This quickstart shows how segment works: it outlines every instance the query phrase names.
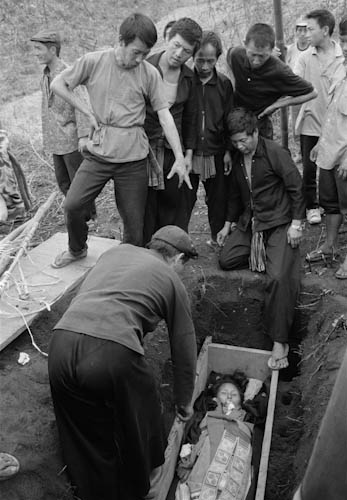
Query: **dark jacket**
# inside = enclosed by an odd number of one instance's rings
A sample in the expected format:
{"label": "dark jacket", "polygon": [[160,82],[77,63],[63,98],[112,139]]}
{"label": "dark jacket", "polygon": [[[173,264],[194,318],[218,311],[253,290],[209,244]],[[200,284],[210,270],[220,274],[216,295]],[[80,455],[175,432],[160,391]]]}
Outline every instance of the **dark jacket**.
{"label": "dark jacket", "polygon": [[257,116],[281,97],[289,96],[294,97],[308,94],[314,90],[311,83],[294,74],[287,64],[283,63],[279,58],[272,56],[259,68],[252,68],[248,60],[245,47],[237,47],[228,51],[227,56],[227,61],[233,73],[235,80],[235,87],[234,91],[235,105],[244,107],[253,111]]}
{"label": "dark jacket", "polygon": [[290,222],[294,219],[301,220],[305,218],[305,204],[302,192],[302,180],[296,166],[292,160],[289,152],[273,141],[259,137],[258,145],[254,155],[251,171],[251,192],[250,190],[243,161],[243,154],[236,152],[233,158],[233,168],[229,177],[227,214],[226,221],[237,222],[239,229],[245,231],[249,225],[253,215],[256,232],[276,227]]}
{"label": "dark jacket", "polygon": [[[184,64],[181,69],[178,83],[176,100],[170,109],[171,114],[172,114],[184,149],[195,149],[196,141],[197,111],[197,102],[193,71]],[[150,142],[164,137],[162,128],[159,121],[157,113],[153,111],[150,103],[147,103],[146,110],[146,118],[144,127]],[[159,63],[161,57],[164,52],[160,52],[149,57],[147,61],[157,68],[162,77],[163,75]]]}
{"label": "dark jacket", "polygon": [[227,134],[226,119],[228,114],[233,106],[233,89],[230,80],[224,75],[215,71],[213,76],[206,84],[202,84],[196,70],[194,76],[197,93],[198,116],[197,139],[196,150],[206,156],[213,155],[224,152],[226,148]]}

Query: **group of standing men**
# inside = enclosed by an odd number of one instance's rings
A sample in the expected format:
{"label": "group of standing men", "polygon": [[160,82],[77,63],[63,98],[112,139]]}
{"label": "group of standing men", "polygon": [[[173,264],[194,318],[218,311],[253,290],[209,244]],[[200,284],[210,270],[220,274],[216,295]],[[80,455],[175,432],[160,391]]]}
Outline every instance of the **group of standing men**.
{"label": "group of standing men", "polygon": [[[58,182],[65,196],[65,214],[70,247],[56,258],[52,266],[59,268],[87,256],[88,219],[93,216],[93,202],[109,180],[113,179],[117,206],[124,225],[124,245],[103,255],[57,326],[50,349],[49,368],[53,400],[65,458],[77,495],[83,500],[119,498],[144,499],[149,490],[151,473],[163,464],[164,454],[159,405],[150,371],[143,358],[143,337],[163,318],[168,322],[174,370],[177,414],[183,420],[190,417],[196,358],[194,329],[185,291],[175,274],[196,252],[186,232],[200,179],[205,185],[212,246],[221,245],[220,264],[224,269],[237,269],[250,266],[252,270],[266,271],[265,320],[274,345],[269,365],[273,370],[288,366],[288,343],[299,287],[300,257],[298,247],[301,240],[306,207],[301,178],[289,153],[272,140],[271,114],[277,109],[290,105],[302,105],[298,119],[317,124],[313,105],[320,91],[303,69],[301,77],[272,54],[275,43],[274,31],[268,24],[257,23],[248,30],[244,47],[230,48],[226,58],[232,74],[232,82],[214,69],[223,49],[219,36],[212,31],[203,32],[198,24],[190,18],[179,19],[170,28],[166,49],[147,58],[157,39],[156,29],[149,17],[135,13],[122,22],[119,32],[119,43],[116,47],[84,55],[70,67],[63,68],[59,58],[60,40],[58,33],[49,31],[40,32],[32,38],[40,61],[45,65],[43,81],[44,99],[48,112],[45,126],[55,133],[43,138],[53,154]],[[317,71],[330,77],[330,58],[338,66],[338,47],[316,42]],[[307,16],[308,30],[325,40],[331,36],[331,26],[326,23],[325,11],[313,11]],[[307,157],[312,131],[308,124],[302,131],[303,159]],[[184,64],[192,57],[194,62],[193,71]],[[62,178],[69,187],[64,192]]]}

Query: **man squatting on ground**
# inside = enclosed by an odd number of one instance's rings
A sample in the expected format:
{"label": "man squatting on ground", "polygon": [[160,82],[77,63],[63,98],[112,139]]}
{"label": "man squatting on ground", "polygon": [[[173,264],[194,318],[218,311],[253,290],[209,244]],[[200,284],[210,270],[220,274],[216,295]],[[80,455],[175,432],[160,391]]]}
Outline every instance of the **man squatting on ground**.
{"label": "man squatting on ground", "polygon": [[[52,91],[77,109],[88,116],[91,124],[91,134],[84,146],[84,160],[73,180],[65,201],[65,214],[69,240],[69,249],[56,257],[52,267],[62,267],[77,259],[85,257],[87,253],[87,209],[110,179],[114,179],[115,195],[118,209],[124,225],[124,242],[142,246],[143,238],[143,226],[148,184],[147,168],[148,140],[143,127],[145,119],[146,100],[150,101],[155,111],[176,158],[167,177],[179,174],[178,186],[184,181],[190,183],[177,129],[169,109],[160,75],[153,65],[144,60],[157,40],[157,31],[152,21],[146,16],[137,13],[126,18],[120,26],[119,37],[119,45],[114,48],[87,54],[76,61],[71,68],[66,69],[54,79],[51,85]],[[85,85],[88,91],[92,112],[72,91],[80,84]]]}
{"label": "man squatting on ground", "polygon": [[237,151],[233,158],[233,167],[229,178],[227,218],[224,227],[217,236],[218,243],[223,246],[220,255],[220,264],[223,269],[230,270],[245,268],[249,266],[253,270],[266,272],[267,283],[265,291],[265,303],[264,316],[267,332],[273,341],[273,348],[269,363],[271,369],[281,369],[288,366],[288,340],[294,319],[296,303],[300,285],[300,253],[298,247],[302,237],[302,221],[305,216],[305,207],[303,198],[301,177],[288,151],[276,143],[259,136],[256,116],[243,108],[236,108],[228,115],[228,128],[232,144]]}
{"label": "man squatting on ground", "polygon": [[[145,335],[154,330],[161,319],[166,321],[168,328],[174,377],[174,392],[177,414],[181,420],[188,420],[193,414],[191,404],[196,372],[196,340],[187,293],[179,277],[187,260],[198,255],[187,233],[175,226],[166,226],[157,231],[146,249],[126,244],[110,249],[102,255],[83,283],[67,311],[56,326],[50,346],[48,365],[53,403],[65,462],[73,485],[77,488],[75,494],[82,500],[143,500],[150,487],[150,475],[160,478],[160,469],[154,470],[163,464],[166,441],[164,435],[161,406],[152,371],[144,356],[143,341]],[[153,492],[146,498],[157,498]]]}
{"label": "man squatting on ground", "polygon": [[331,12],[323,9],[313,11],[306,15],[311,47],[299,57],[294,68],[295,73],[311,82],[314,86],[318,94],[316,99],[302,106],[298,116],[296,130],[300,137],[301,151],[303,166],[303,185],[307,214],[307,220],[310,224],[321,223],[321,217],[317,197],[317,182],[316,177],[317,171],[316,164],[310,160],[310,151],[316,144],[319,138],[324,121],[329,100],[329,90],[332,85],[343,78],[345,74],[343,63],[344,59],[341,48],[332,38],[335,25],[335,19]]}
{"label": "man squatting on ground", "polygon": [[190,214],[195,204],[199,180],[201,180],[205,188],[208,211],[208,217],[211,233],[211,239],[207,241],[208,246],[217,247],[217,233],[222,229],[225,219],[226,195],[226,176],[231,172],[231,158],[227,146],[228,139],[226,119],[233,105],[233,89],[230,80],[224,75],[216,71],[215,67],[222,50],[222,43],[220,37],[215,32],[207,31],[203,35],[200,48],[194,56],[194,76],[197,99],[197,107],[198,111],[196,148],[193,156],[191,180],[193,189],[190,193],[191,201]]}
{"label": "man squatting on ground", "polygon": [[[329,92],[330,102],[325,117],[318,143],[311,149],[311,159],[318,165],[320,178],[319,187],[319,204],[324,208],[326,216],[326,240],[319,248],[310,252],[305,258],[310,262],[321,262],[335,257],[337,253],[338,232],[342,222],[343,216],[347,214],[347,79],[345,74],[344,78],[334,83]],[[346,73],[347,47],[347,16],[341,19],[339,26],[340,43],[345,59],[345,71]],[[347,279],[347,256],[343,263],[335,273],[335,277],[339,279]]]}
{"label": "man squatting on ground", "polygon": [[[182,18],[173,24],[169,32],[166,50],[152,55],[147,59],[159,72],[163,81],[163,90],[180,137],[181,143],[185,151],[185,159],[188,170],[190,173],[193,152],[196,144],[197,106],[196,90],[194,86],[194,75],[192,71],[185,63],[199,49],[202,33],[201,27],[190,18]],[[144,224],[144,243],[148,242],[155,231],[161,227],[170,224],[176,225],[187,231],[192,209],[190,189],[186,185],[179,188],[178,178],[166,178],[174,162],[174,155],[172,150],[165,140],[165,136],[156,110],[151,104],[147,102],[145,130],[159,165],[159,172],[150,167],[149,174],[149,186]]]}
{"label": "man squatting on ground", "polygon": [[227,54],[227,61],[232,73],[232,79],[234,87],[234,94],[235,106],[240,106],[252,111],[259,119],[258,126],[259,134],[268,139],[273,139],[273,129],[270,115],[279,108],[303,103],[315,98],[317,94],[311,83],[295,75],[287,64],[283,63],[279,58],[272,55],[275,43],[275,33],[271,26],[261,23],[256,23],[248,30],[245,41],[245,47],[237,47],[229,50]]}
{"label": "man squatting on ground", "polygon": [[[52,93],[50,88],[52,80],[68,66],[60,59],[61,37],[57,31],[47,30],[41,30],[30,39],[34,44],[34,52],[40,64],[44,65],[43,75],[40,83],[42,92],[41,109],[42,129],[43,147],[45,151],[52,154],[56,179],[61,192],[66,196],[76,172],[83,160],[81,150],[84,140],[88,136],[90,129],[88,118],[60,97]],[[86,89],[78,86],[73,93],[87,104],[88,100]],[[89,213],[93,219],[97,216],[94,202]]]}

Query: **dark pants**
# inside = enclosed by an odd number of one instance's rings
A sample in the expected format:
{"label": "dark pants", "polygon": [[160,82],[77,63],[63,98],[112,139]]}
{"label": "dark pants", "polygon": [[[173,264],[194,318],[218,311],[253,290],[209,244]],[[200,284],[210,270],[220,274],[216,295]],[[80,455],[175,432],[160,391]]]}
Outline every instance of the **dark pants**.
{"label": "dark pants", "polygon": [[302,159],[303,167],[303,191],[304,197],[306,204],[307,209],[318,208],[317,195],[317,182],[316,178],[317,172],[317,168],[316,163],[310,160],[310,153],[313,147],[317,144],[319,137],[314,136],[300,135],[300,142]]}
{"label": "dark pants", "polygon": [[[205,198],[208,209],[208,218],[211,231],[211,236],[213,240],[216,240],[217,234],[224,226],[226,213],[226,196],[227,192],[226,187],[226,178],[224,174],[224,153],[221,153],[214,156],[216,172],[215,177],[210,178],[203,182],[205,190],[206,196]],[[190,176],[193,188],[187,194],[191,200],[189,211],[191,216],[197,197],[197,193],[199,182],[199,176],[195,174],[191,174]]]}
{"label": "dark pants", "polygon": [[[191,192],[185,183],[178,189],[178,176],[174,175],[171,179],[167,179],[167,176],[173,166],[175,159],[173,152],[169,149],[165,149],[163,170],[164,174],[165,190],[157,190],[149,187],[147,200],[144,227],[144,243],[148,243],[155,231],[166,225],[175,225],[188,232],[188,227],[192,209],[194,205]],[[192,182],[196,183],[196,179],[191,176]]]}
{"label": "dark pants", "polygon": [[[294,321],[295,309],[300,287],[300,253],[298,248],[294,249],[287,243],[287,235],[288,225],[283,225],[264,231],[264,236],[266,252],[266,274],[267,282],[265,292],[264,319],[268,334],[273,341],[284,343],[288,342],[289,335]],[[234,270],[248,267],[248,263],[251,247],[251,229],[244,232],[236,228],[227,239],[220,255],[220,266],[226,270]]]}
{"label": "dark pants", "polygon": [[[76,150],[68,154],[60,155],[53,154],[53,162],[55,173],[56,178],[58,186],[65,197],[69,189],[72,181],[77,171],[83,160],[83,157],[80,152]],[[91,206],[90,213],[90,218],[96,218],[96,209],[94,201]]]}
{"label": "dark pants", "polygon": [[115,195],[118,210],[123,222],[124,228],[123,242],[141,246],[143,241],[143,223],[146,203],[148,178],[147,173],[146,159],[133,162],[115,164],[102,162],[88,158],[83,161],[74,178],[65,200],[65,209],[66,221],[69,237],[69,248],[72,254],[77,255],[85,248],[88,234],[88,226],[86,222],[88,215],[88,208],[98,195],[109,180],[113,178]]}
{"label": "dark pants", "polygon": [[75,495],[82,500],[141,500],[149,490],[149,479],[151,471],[164,462],[165,442],[162,421],[160,402],[151,369],[143,356],[117,343],[69,331],[58,330],[54,332],[49,351],[48,366],[52,397],[63,455],[72,484],[76,489]]}

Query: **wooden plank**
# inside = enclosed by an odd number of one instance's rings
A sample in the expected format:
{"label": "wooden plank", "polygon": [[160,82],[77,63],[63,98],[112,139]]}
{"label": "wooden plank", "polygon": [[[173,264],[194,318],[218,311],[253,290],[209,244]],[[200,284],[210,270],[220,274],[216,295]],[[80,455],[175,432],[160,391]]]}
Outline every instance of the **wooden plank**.
{"label": "wooden plank", "polygon": [[262,451],[259,469],[258,480],[255,500],[263,500],[265,497],[265,493],[269,458],[271,445],[272,432],[274,417],[279,371],[272,371],[270,390],[265,428],[262,447]]}
{"label": "wooden plank", "polygon": [[267,363],[270,356],[271,356],[271,352],[263,350],[254,349],[213,343],[209,347],[208,367],[209,372],[213,370],[223,373],[228,373],[232,372],[236,369],[240,369],[250,378],[255,378],[260,380],[264,380],[270,375],[271,371],[268,367]]}
{"label": "wooden plank", "polygon": [[77,261],[62,269],[52,269],[51,263],[56,255],[67,248],[67,233],[57,233],[46,241],[29,251],[27,256],[21,258],[20,262],[25,281],[28,286],[29,296],[28,300],[20,300],[14,280],[19,283],[23,281],[18,269],[14,272],[9,289],[5,292],[0,300],[0,351],[27,328],[26,324],[30,325],[40,312],[46,308],[46,304],[52,305],[65,294],[77,286],[95,264],[100,255],[111,247],[117,246],[120,242],[116,240],[90,236],[88,242],[88,256],[84,259]]}

